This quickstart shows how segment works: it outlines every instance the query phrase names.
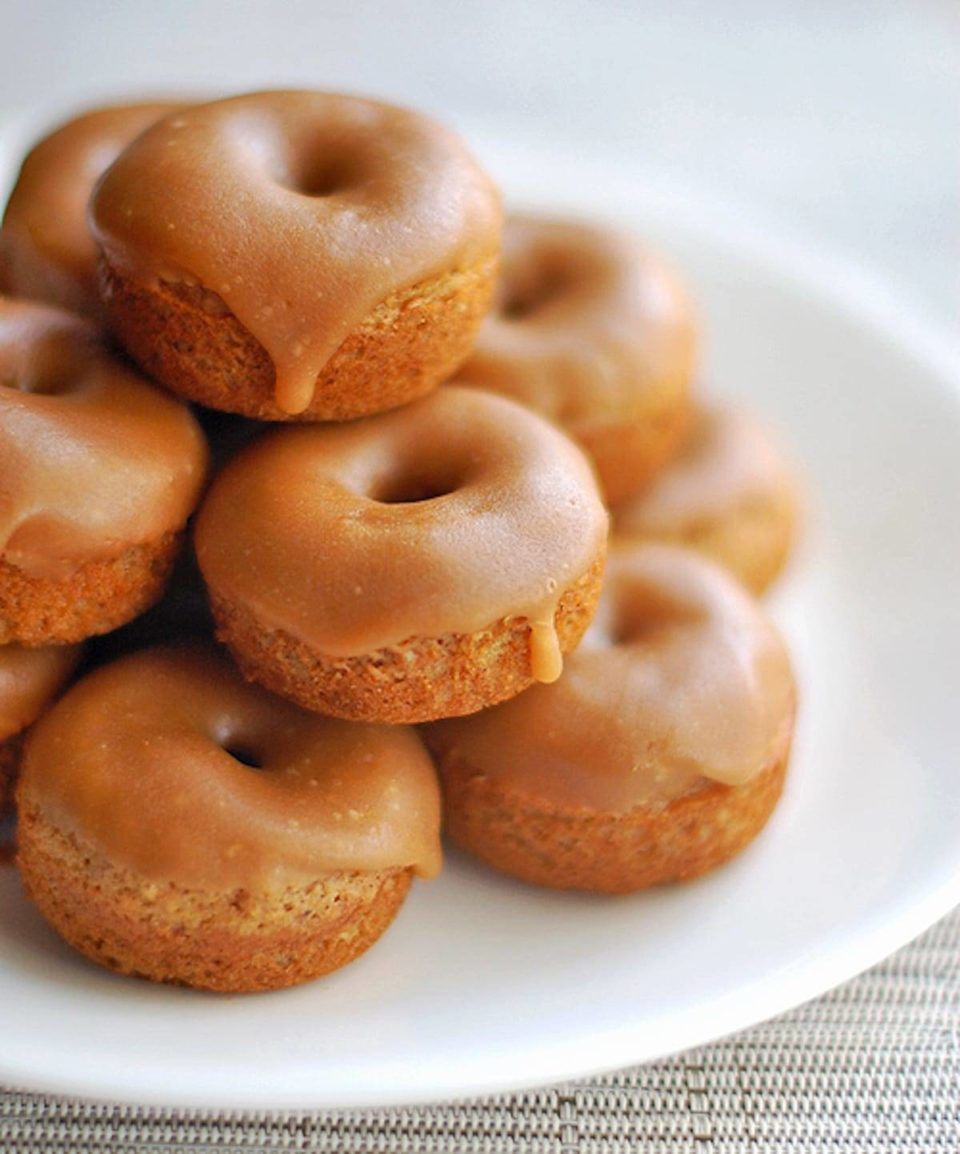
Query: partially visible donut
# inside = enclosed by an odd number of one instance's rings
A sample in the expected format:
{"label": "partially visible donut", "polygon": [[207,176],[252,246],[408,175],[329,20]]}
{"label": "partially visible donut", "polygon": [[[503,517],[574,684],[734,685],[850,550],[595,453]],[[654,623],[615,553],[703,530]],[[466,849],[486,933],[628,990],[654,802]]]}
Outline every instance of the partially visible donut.
{"label": "partially visible donut", "polygon": [[613,507],[614,533],[625,539],[659,540],[693,547],[727,568],[755,593],[762,593],[781,572],[790,552],[795,533],[797,499],[795,482],[784,454],[761,425],[740,409],[718,405],[700,410],[680,452],[644,490]]}
{"label": "partially visible donut", "polygon": [[605,590],[594,626],[556,684],[535,687],[520,697],[474,717],[442,721],[423,729],[440,765],[446,828],[454,842],[497,869],[543,887],[621,893],[703,874],[738,853],[763,827],[781,794],[793,731],[795,686],[784,644],[755,602],[722,570],[692,552],[656,543],[611,549]]}
{"label": "partially visible donut", "polygon": [[220,635],[247,676],[308,708],[355,720],[408,723],[475,711],[559,675],[563,654],[575,647],[596,607],[608,522],[593,475],[582,453],[557,428],[510,401],[478,390],[447,387],[408,406],[354,424],[284,428],[262,437],[236,455],[214,481],[198,515],[194,542]]}
{"label": "partially visible donut", "polygon": [[439,794],[432,765],[415,732],[408,729],[352,725],[305,712],[244,683],[233,668],[209,647],[144,650],[102,668],[80,680],[34,728],[26,744],[19,790],[19,867],[28,893],[57,932],[90,959],[121,973],[219,991],[264,991],[307,981],[354,960],[382,934],[401,906],[414,874],[430,878],[440,869]]}
{"label": "partially visible donut", "polygon": [[80,646],[57,646],[29,649],[16,645],[0,646],[0,817],[7,813],[12,803],[23,733],[46,709],[75,669],[81,653]]}
{"label": "partially visible donut", "polygon": [[672,455],[686,427],[695,352],[695,324],[687,294],[677,277],[661,260],[629,234],[612,228],[581,222],[514,215],[505,224],[501,278],[495,308],[481,328],[473,353],[458,375],[458,383],[472,384],[501,393],[532,407],[561,425],[592,457],[608,502],[618,501],[642,486]]}
{"label": "partially visible donut", "polygon": [[13,296],[43,301],[97,318],[100,314],[100,298],[97,280],[97,250],[87,224],[87,205],[96,181],[117,156],[145,128],[181,105],[169,101],[118,105],[91,110],[67,122],[38,142],[26,157],[5,210],[0,231],[0,290]]}
{"label": "partially visible donut", "polygon": [[393,408],[427,392],[453,372],[467,355],[491,297],[498,260],[501,212],[496,189],[457,137],[422,115],[369,100],[319,92],[263,92],[193,107],[165,118],[132,144],[106,173],[93,198],[90,221],[103,252],[102,287],[110,323],[129,353],[169,388],[208,406],[267,420],[346,419]]}
{"label": "partially visible donut", "polygon": [[207,448],[198,426],[186,407],[153,386],[105,351],[92,324],[54,308],[0,298],[0,644],[15,642],[31,645],[72,642],[115,628],[143,611],[160,596],[177,551],[184,526],[198,498],[206,474]]}

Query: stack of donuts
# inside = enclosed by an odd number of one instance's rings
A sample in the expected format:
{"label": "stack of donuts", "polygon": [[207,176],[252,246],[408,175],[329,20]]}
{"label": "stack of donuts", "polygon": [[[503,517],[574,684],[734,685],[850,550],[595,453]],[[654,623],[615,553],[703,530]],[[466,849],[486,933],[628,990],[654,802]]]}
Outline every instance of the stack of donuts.
{"label": "stack of donuts", "polygon": [[761,830],[783,789],[796,693],[785,646],[755,598],[784,566],[793,533],[794,489],[779,450],[748,416],[695,395],[695,324],[683,284],[633,236],[592,223],[503,215],[497,188],[457,136],[422,115],[366,99],[316,92],[264,92],[205,103],[132,104],[88,112],[41,140],[25,159],[0,227],[0,807],[16,808],[16,861],[27,893],[58,934],[89,958],[122,973],[220,991],[262,991],[313,979],[356,958],[388,928],[413,882],[441,871],[440,832],[491,867],[535,885],[614,895],[696,876],[731,858]]}

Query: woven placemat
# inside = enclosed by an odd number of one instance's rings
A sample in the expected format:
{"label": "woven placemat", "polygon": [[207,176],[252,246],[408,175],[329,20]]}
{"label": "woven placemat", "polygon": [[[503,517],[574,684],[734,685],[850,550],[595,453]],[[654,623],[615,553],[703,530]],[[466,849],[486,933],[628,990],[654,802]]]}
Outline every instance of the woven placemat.
{"label": "woven placemat", "polygon": [[919,939],[862,976],[806,1006],[726,1040],[670,1059],[558,1088],[441,1107],[354,1112],[245,1115],[88,1104],[12,1091],[0,1092],[0,1154],[114,1154],[137,1151],[229,1151],[430,1152],[457,1154],[569,1154],[575,1150],[584,1154],[761,1154],[765,1152],[864,1154],[895,1152],[955,1154],[960,1150],[960,913],[959,909]]}

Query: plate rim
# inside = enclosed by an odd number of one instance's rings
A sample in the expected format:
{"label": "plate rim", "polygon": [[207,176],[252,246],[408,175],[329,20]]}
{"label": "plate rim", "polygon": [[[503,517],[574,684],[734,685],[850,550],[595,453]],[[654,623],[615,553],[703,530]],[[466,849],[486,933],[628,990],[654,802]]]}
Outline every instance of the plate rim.
{"label": "plate rim", "polygon": [[[241,1104],[226,1082],[212,1088],[209,1076],[200,1089],[181,1086],[173,1096],[137,1080],[135,1063],[122,1068],[111,1086],[81,1063],[69,1073],[50,1072],[38,1063],[8,1061],[7,1052],[0,1052],[0,1084],[15,1090],[161,1108],[207,1109],[239,1115],[262,1110],[296,1111],[368,1109],[420,1105],[516,1092],[650,1062],[726,1037],[788,1011],[857,976],[909,942],[960,904],[960,849],[953,865],[931,875],[919,896],[863,914],[853,930],[847,928],[813,958],[806,955],[751,982],[750,1010],[745,1014],[739,985],[714,1000],[698,1022],[688,1021],[665,1042],[645,1044],[650,1025],[640,1023],[526,1045],[519,1060],[502,1053],[499,1063],[486,1062],[486,1075],[471,1066],[466,1078],[461,1067],[431,1067],[430,1086],[419,1085],[416,1076],[397,1079],[395,1065],[382,1068],[382,1091],[371,1092],[372,1076],[351,1091],[339,1086],[335,1102],[325,1099],[322,1091],[307,1096],[302,1079],[280,1089],[274,1082],[262,1097],[246,1094]],[[700,234],[718,249],[735,250],[742,259],[832,305],[844,315],[874,331],[925,370],[960,407],[960,345],[884,278],[765,214],[703,196],[688,186],[665,183],[629,164],[618,170],[616,185],[643,180],[639,206],[652,205],[694,235]],[[568,173],[573,164],[589,179],[590,172],[602,172],[609,183],[613,161],[587,157],[562,158],[540,142],[535,152]],[[13,125],[0,121],[0,147]],[[535,1066],[535,1074],[523,1074],[520,1066]]]}

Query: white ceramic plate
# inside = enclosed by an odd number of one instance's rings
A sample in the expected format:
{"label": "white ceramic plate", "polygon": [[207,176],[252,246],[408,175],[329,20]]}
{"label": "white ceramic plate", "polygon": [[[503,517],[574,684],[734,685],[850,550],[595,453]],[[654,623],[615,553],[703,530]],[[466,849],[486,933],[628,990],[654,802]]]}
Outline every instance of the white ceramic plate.
{"label": "white ceramic plate", "polygon": [[837,984],[904,943],[960,900],[960,746],[956,699],[960,681],[960,375],[945,349],[878,291],[865,289],[850,273],[711,211],[675,190],[655,190],[639,173],[492,143],[482,150],[515,200],[627,222],[673,256],[693,285],[706,326],[705,375],[715,392],[743,398],[781,427],[807,473],[811,510],[805,547],[772,604],[795,650],[803,707],[787,796],[765,833],[737,862],[701,882],[626,899],[600,900],[541,892],[504,880],[452,855],[440,881],[418,887],[385,939],[359,962],[313,986],[267,996],[214,997],[117,978],[83,962],[58,942],[23,899],[12,870],[0,870],[0,1082],[117,1100],[213,1107],[348,1107],[420,1102],[541,1084],[651,1059],[749,1025]]}

